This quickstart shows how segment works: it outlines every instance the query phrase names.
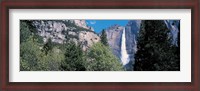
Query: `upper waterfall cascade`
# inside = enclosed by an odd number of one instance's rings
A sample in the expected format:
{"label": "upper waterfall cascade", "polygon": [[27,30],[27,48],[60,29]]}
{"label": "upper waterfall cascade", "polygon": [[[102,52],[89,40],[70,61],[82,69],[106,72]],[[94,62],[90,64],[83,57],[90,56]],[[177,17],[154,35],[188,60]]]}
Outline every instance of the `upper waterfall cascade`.
{"label": "upper waterfall cascade", "polygon": [[123,65],[127,65],[125,64],[129,63],[129,59],[130,61],[129,56],[127,53],[126,46],[126,42],[125,31],[125,27],[123,30],[121,44],[121,61]]}

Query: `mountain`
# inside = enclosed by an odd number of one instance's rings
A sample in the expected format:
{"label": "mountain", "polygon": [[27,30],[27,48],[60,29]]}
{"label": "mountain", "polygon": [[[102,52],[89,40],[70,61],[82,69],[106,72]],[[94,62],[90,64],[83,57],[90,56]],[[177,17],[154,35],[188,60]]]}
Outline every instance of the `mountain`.
{"label": "mountain", "polygon": [[108,42],[109,45],[112,50],[113,54],[117,56],[119,59],[121,55],[120,51],[121,53],[121,48],[120,50],[121,46],[121,38],[124,27],[116,24],[116,25],[111,26],[106,29],[107,38]]}
{"label": "mountain", "polygon": [[111,26],[106,29],[106,32],[109,45],[110,46],[112,50],[114,55],[116,55],[119,59],[121,56],[121,42],[123,29],[125,28],[126,36],[125,34],[126,40],[126,49],[130,59],[131,60],[133,61],[134,59],[134,55],[137,49],[136,42],[137,44],[137,33],[139,32],[141,20],[131,20],[131,22],[130,20],[126,26],[121,26],[116,24],[116,25]]}
{"label": "mountain", "polygon": [[[125,65],[125,66],[127,70],[132,69],[132,64],[134,64],[134,56],[137,50],[137,37],[140,30],[141,24],[141,20],[130,20],[127,24],[126,26],[114,25],[106,29],[106,32],[109,45],[110,46],[112,50],[114,55],[116,55],[119,59],[121,56],[121,46],[122,32],[125,27],[126,36],[125,34],[126,40],[126,49],[127,53],[129,56],[129,63]],[[166,25],[170,31],[170,36],[172,36],[172,44],[177,45],[178,31],[179,33],[180,27],[180,21],[178,20],[164,20]]]}
{"label": "mountain", "polygon": [[137,39],[138,33],[140,29],[141,20],[131,20],[131,22],[130,20],[126,26],[125,25],[126,29],[125,27],[126,35],[126,45],[127,51],[129,55],[131,61],[134,62],[134,54],[136,53],[137,49]]}
{"label": "mountain", "polygon": [[[81,47],[83,51],[87,51],[87,49],[91,47],[94,44],[100,41],[100,39],[99,35],[95,33],[93,28],[88,26],[87,25],[85,20],[32,20],[32,25],[36,28],[37,32],[38,35],[42,36],[44,42],[46,43],[49,38],[52,42],[62,44],[69,40],[73,41],[77,44],[81,44]],[[126,52],[130,61],[126,64],[124,65],[127,70],[131,70],[132,68],[132,64],[134,64],[134,56],[137,50],[137,40],[138,34],[140,30],[141,24],[141,20],[130,20],[127,24],[126,26],[121,26],[116,24],[105,29],[107,36],[108,43],[114,55],[118,57],[120,60],[122,55],[121,56],[122,47],[121,49],[122,43],[122,35],[125,28],[125,40],[126,40],[125,44]],[[163,20],[170,31],[170,36],[172,36],[172,43],[177,46],[178,31],[179,33],[180,27],[180,21],[178,20]]]}
{"label": "mountain", "polygon": [[75,23],[75,25],[79,26],[80,27],[94,31],[94,29],[92,27],[88,26],[87,25],[85,20],[70,20]]}
{"label": "mountain", "polygon": [[52,39],[50,40],[55,43],[59,43],[62,44],[66,42],[66,40],[71,40],[75,42],[76,44],[79,43],[80,43],[83,50],[85,51],[89,48],[95,43],[96,43],[101,40],[100,39],[98,35],[92,30],[92,28],[87,26],[85,20],[32,20],[32,25],[36,28],[38,35],[42,36],[44,42],[47,42],[48,39]]}

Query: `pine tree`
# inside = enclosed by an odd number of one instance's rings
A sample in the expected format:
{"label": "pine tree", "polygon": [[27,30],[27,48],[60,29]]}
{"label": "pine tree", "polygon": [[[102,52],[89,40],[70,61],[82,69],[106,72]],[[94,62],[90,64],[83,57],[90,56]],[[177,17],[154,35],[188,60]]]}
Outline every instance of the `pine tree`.
{"label": "pine tree", "polygon": [[138,40],[137,49],[138,49],[135,55],[135,61],[134,70],[139,71],[147,71],[172,70],[179,70],[179,63],[180,59],[178,58],[179,54],[177,52],[176,54],[177,47],[173,46],[171,42],[171,38],[169,35],[169,30],[165,24],[164,21],[160,20],[143,20],[141,24],[141,29],[139,33]]}
{"label": "pine tree", "polygon": [[45,44],[44,43],[43,50],[47,56],[47,54],[53,47],[53,44],[50,38],[49,38]]}
{"label": "pine tree", "polygon": [[66,46],[65,50],[65,54],[63,55],[65,55],[65,59],[64,60],[61,64],[60,68],[61,70],[70,71],[82,71],[86,70],[84,66],[84,63],[85,59],[84,54],[80,46],[81,45],[77,45],[72,41],[68,42],[65,46]]}
{"label": "pine tree", "polygon": [[102,31],[101,37],[100,35],[101,41],[105,46],[109,46],[108,45],[107,35],[104,29]]}
{"label": "pine tree", "polygon": [[20,44],[23,42],[27,41],[27,40],[31,35],[32,37],[32,32],[30,30],[29,26],[26,22],[21,20],[20,23]]}

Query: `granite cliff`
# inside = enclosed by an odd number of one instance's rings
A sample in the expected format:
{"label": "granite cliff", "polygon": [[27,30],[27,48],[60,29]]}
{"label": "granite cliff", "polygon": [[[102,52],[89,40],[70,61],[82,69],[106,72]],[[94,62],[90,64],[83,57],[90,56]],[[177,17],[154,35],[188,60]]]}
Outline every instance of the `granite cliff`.
{"label": "granite cliff", "polygon": [[109,45],[112,50],[114,55],[116,55],[119,59],[121,55],[121,53],[120,55],[121,49],[120,50],[121,46],[121,38],[124,27],[119,25],[114,25],[112,26],[111,26],[108,28],[106,30],[107,37]]}
{"label": "granite cliff", "polygon": [[[126,26],[114,25],[106,29],[107,37],[109,45],[110,46],[112,50],[114,55],[116,55],[119,59],[121,55],[120,51],[121,53],[120,47],[121,49],[121,44],[122,34],[123,28],[125,28],[126,36],[125,34],[126,40],[126,49],[129,56],[130,61],[129,62],[125,67],[128,69],[126,70],[132,70],[132,64],[134,64],[134,56],[137,50],[137,39],[141,24],[141,20],[130,20],[127,24]],[[170,31],[170,36],[172,36],[172,43],[176,45],[177,45],[177,41],[178,33],[180,29],[180,21],[178,20],[164,20],[164,21],[166,25]]]}
{"label": "granite cliff", "polygon": [[76,43],[80,43],[82,47],[83,50],[85,51],[95,43],[97,43],[100,39],[98,35],[96,34],[92,28],[86,25],[85,20],[32,20],[32,25],[35,26],[38,34],[39,35],[43,37],[43,41],[46,42],[47,42],[48,39],[52,39],[50,40],[55,43],[59,43],[62,44],[66,42],[66,40],[71,40],[75,42]]}

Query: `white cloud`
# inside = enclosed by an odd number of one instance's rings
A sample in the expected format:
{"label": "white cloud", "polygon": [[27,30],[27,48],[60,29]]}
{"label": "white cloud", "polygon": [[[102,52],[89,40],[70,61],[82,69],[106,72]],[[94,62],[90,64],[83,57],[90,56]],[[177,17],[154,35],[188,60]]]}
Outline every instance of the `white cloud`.
{"label": "white cloud", "polygon": [[90,24],[96,24],[96,21],[90,21]]}

